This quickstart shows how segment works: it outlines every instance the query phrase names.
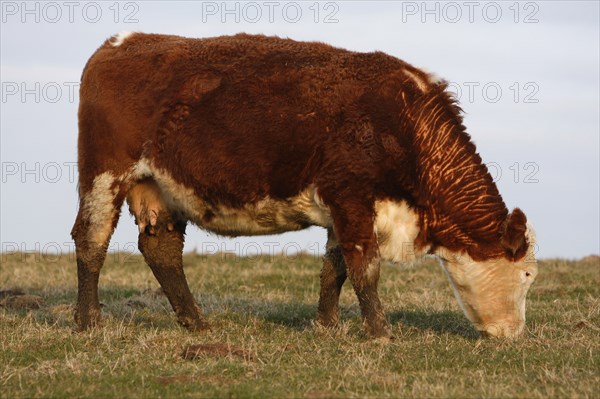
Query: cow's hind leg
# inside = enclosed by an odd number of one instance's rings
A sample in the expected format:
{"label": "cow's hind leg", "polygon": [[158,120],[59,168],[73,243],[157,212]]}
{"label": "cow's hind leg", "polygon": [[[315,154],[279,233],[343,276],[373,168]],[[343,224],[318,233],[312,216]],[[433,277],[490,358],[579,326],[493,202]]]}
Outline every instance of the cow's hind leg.
{"label": "cow's hind leg", "polygon": [[162,198],[157,185],[151,180],[146,180],[133,187],[128,196],[128,201],[132,212],[135,216],[140,231],[138,241],[139,248],[151,270],[159,282],[172,307],[176,314],[179,323],[188,329],[194,331],[204,330],[209,327],[191,293],[184,273],[182,255],[186,222],[174,216],[168,209]]}
{"label": "cow's hind leg", "polygon": [[110,238],[117,223],[124,196],[122,189],[111,172],[106,172],[96,176],[91,185],[80,186],[80,201],[78,214],[74,225],[71,234],[76,246],[76,253],[78,284],[78,293],[75,319],[79,330],[84,330],[97,324],[100,320],[100,306],[98,296],[98,283],[100,270],[104,262]]}
{"label": "cow's hind leg", "polygon": [[339,321],[339,298],[342,287],[347,277],[346,268],[341,248],[335,237],[334,232],[330,229],[328,232],[328,237],[326,249],[326,253],[323,260],[323,266],[320,278],[321,283],[317,319],[318,324],[325,327],[334,327],[338,325]]}
{"label": "cow's hind leg", "polygon": [[349,202],[332,208],[335,232],[340,244],[347,268],[347,272],[357,296],[367,333],[372,338],[392,338],[391,328],[385,319],[383,308],[377,290],[380,270],[378,248],[373,222],[373,212],[372,207],[366,204],[353,204]]}

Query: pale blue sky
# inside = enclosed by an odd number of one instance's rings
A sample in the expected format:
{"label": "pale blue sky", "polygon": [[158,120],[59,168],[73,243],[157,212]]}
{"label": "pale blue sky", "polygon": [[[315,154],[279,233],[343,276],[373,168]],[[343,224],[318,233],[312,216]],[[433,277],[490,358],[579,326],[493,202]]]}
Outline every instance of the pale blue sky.
{"label": "pale blue sky", "polygon": [[[599,154],[600,118],[599,3],[566,1],[504,2],[404,2],[299,2],[228,2],[225,10],[220,2],[162,1],[94,2],[55,3],[3,1],[0,46],[2,87],[0,124],[2,173],[1,194],[1,250],[71,249],[69,232],[77,209],[76,181],[71,173],[76,159],[77,93],[70,99],[86,60],[107,37],[122,30],[177,34],[193,37],[205,37],[242,32],[270,34],[301,40],[316,40],[359,51],[381,50],[445,78],[459,91],[467,127],[485,162],[489,164],[508,207],[521,206],[537,231],[540,257],[578,257],[599,252]],[[258,237],[223,240],[190,226],[185,249],[213,252],[217,248],[245,253],[303,249],[312,252],[323,248],[326,233],[320,228],[273,237]],[[136,247],[137,233],[132,218],[124,211],[110,248],[130,250]]]}

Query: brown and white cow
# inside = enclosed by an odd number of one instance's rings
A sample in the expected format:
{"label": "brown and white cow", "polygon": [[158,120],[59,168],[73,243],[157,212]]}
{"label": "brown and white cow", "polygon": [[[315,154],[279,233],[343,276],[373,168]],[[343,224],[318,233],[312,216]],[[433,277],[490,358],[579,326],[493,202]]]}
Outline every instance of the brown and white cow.
{"label": "brown and white cow", "polygon": [[307,43],[273,37],[245,35],[199,39],[151,34],[120,34],[107,40],[88,61],[82,76],[79,115],[79,211],[72,233],[76,245],[79,286],[76,319],[81,330],[99,322],[98,277],[122,204],[126,199],[139,227],[139,248],[161,285],[181,324],[194,331],[208,327],[188,287],[182,266],[182,252],[186,223],[226,236],[273,234],[320,225],[328,230],[327,252],[324,258],[317,320],[323,326],[335,326],[339,321],[338,299],[347,274],[353,284],[369,336],[392,336],[377,291],[380,259],[407,261],[426,254],[439,255],[464,312],[477,329],[495,336],[516,336],[524,329],[526,294],[537,273],[532,237],[521,209],[509,213],[493,181],[464,128],[459,108],[445,90],[447,84],[400,60],[380,52],[356,53],[320,43]]}

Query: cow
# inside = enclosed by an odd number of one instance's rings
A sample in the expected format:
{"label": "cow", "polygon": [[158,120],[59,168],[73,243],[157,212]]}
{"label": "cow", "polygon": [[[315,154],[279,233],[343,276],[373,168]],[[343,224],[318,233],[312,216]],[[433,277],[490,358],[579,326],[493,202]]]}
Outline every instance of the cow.
{"label": "cow", "polygon": [[514,338],[524,330],[526,293],[537,275],[534,235],[523,212],[516,207],[510,214],[463,124],[461,110],[447,89],[448,83],[383,52],[352,52],[321,43],[245,34],[198,39],[135,32],[118,34],[106,40],[87,62],[82,75],[78,121],[79,210],[71,233],[76,246],[78,292],[75,319],[80,330],[99,324],[98,278],[123,203],[127,201],[139,230],[139,249],[160,284],[181,325],[195,332],[209,327],[188,286],[183,269],[182,252],[187,222],[226,237],[273,234],[319,226],[327,229],[327,241],[320,281],[317,324],[329,328],[339,324],[339,292],[348,276],[357,296],[366,331],[371,338],[393,338],[377,290],[381,261],[406,262],[431,254],[439,258],[466,317],[485,335]]}

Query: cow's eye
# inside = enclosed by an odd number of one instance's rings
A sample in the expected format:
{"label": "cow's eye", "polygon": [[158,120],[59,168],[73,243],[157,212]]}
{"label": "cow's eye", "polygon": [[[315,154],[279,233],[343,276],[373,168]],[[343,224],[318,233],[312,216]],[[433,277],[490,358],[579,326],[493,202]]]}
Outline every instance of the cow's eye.
{"label": "cow's eye", "polygon": [[531,273],[529,272],[525,272],[525,276],[528,277],[532,276],[531,275]]}

